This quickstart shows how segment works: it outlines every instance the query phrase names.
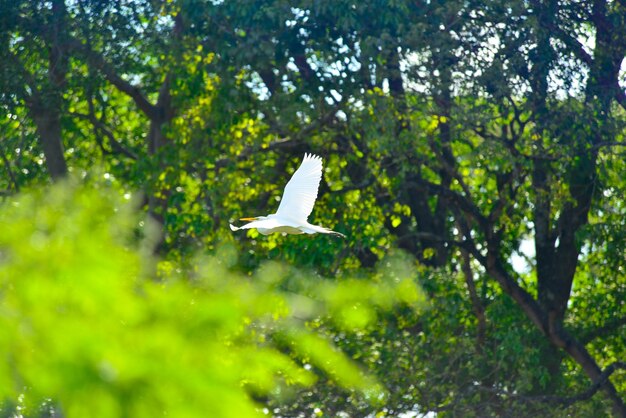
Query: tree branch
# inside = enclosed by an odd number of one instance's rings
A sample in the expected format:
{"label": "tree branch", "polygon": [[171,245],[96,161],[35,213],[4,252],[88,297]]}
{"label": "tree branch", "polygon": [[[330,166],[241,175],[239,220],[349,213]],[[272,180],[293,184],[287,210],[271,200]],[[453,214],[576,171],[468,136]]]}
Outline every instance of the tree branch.
{"label": "tree branch", "polygon": [[613,317],[603,324],[603,325],[588,331],[582,334],[579,338],[582,344],[588,344],[596,338],[600,337],[608,332],[613,331],[621,327],[626,326],[626,316],[619,317]]}
{"label": "tree branch", "polygon": [[68,38],[67,43],[68,49],[76,51],[84,56],[89,64],[95,68],[101,71],[105,78],[119,90],[131,97],[141,111],[150,119],[154,119],[158,116],[156,107],[148,101],[139,88],[127,81],[117,74],[116,69],[100,54],[87,46],[77,39],[73,38]]}
{"label": "tree branch", "polygon": [[108,139],[112,149],[110,151],[101,146],[102,149],[107,153],[117,153],[122,154],[134,160],[138,160],[138,156],[132,151],[123,146],[120,142],[116,140],[113,134],[104,123],[99,120],[92,114],[85,114],[77,112],[70,112],[69,115],[72,116],[87,120],[93,124],[95,130],[103,133]]}
{"label": "tree branch", "polygon": [[416,189],[427,189],[430,193],[439,195],[455,203],[463,212],[467,214],[485,229],[488,223],[488,220],[472,202],[464,196],[450,189],[434,183],[421,179],[416,184]]}
{"label": "tree branch", "polygon": [[460,249],[461,257],[461,269],[464,275],[474,313],[478,322],[477,325],[477,338],[476,343],[478,351],[482,349],[486,332],[486,321],[485,308],[478,295],[474,281],[472,267],[471,269],[470,254],[466,249],[462,248]]}
{"label": "tree branch", "polygon": [[4,147],[1,145],[2,141],[0,141],[0,156],[6,168],[7,174],[8,174],[11,181],[13,184],[15,192],[19,192],[20,190],[19,184],[12,169],[10,162],[6,154]]}
{"label": "tree branch", "polygon": [[[324,127],[334,116],[336,112],[335,110],[331,110],[319,119],[304,127],[294,134],[284,133],[284,137],[271,142],[262,148],[263,151],[270,151],[278,149],[295,148],[302,145],[302,139],[310,135],[310,133],[321,127]],[[259,150],[259,146],[250,146],[245,148],[236,156],[236,160],[242,160],[247,158]],[[227,166],[233,162],[233,157],[224,157],[215,161],[215,170]],[[277,126],[276,125],[274,131],[284,131]]]}
{"label": "tree branch", "polygon": [[626,92],[625,90],[621,88],[618,81],[615,81],[614,85],[614,89],[616,93],[615,97],[618,103],[625,109],[626,109]]}
{"label": "tree branch", "polygon": [[593,63],[593,59],[591,55],[585,51],[584,46],[580,42],[565,31],[556,24],[549,24],[548,27],[551,32],[556,35],[557,38],[562,41],[565,45],[569,47],[576,57],[590,67]]}
{"label": "tree branch", "polygon": [[532,396],[528,396],[513,394],[490,388],[482,387],[480,389],[495,393],[499,396],[506,397],[507,400],[528,403],[546,403],[559,405],[564,409],[576,403],[590,399],[608,382],[610,376],[619,369],[626,369],[626,362],[616,361],[605,368],[599,376],[588,388],[576,395],[567,397],[554,395]]}
{"label": "tree branch", "polygon": [[496,279],[504,291],[513,298],[525,313],[546,336],[552,344],[564,350],[575,362],[581,366],[587,376],[595,383],[605,381],[599,384],[606,392],[612,402],[613,410],[618,416],[626,416],[626,406],[614,386],[608,379],[604,380],[602,372],[595,360],[581,343],[575,339],[557,323],[551,321],[535,299],[527,291],[520,287],[505,269],[501,259],[497,254],[497,247],[492,243],[488,243],[488,254],[484,266],[489,274]]}
{"label": "tree branch", "polygon": [[616,361],[605,368],[600,375],[588,389],[574,396],[557,400],[565,407],[569,406],[577,402],[587,400],[594,396],[596,392],[609,382],[609,378],[617,369],[626,369],[626,362]]}

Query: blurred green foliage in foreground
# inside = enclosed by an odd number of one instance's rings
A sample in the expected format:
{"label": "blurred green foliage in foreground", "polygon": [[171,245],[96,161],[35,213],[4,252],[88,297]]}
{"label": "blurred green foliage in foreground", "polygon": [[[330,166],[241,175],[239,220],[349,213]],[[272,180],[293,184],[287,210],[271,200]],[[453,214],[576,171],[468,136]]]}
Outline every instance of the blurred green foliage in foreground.
{"label": "blurred green foliage in foreground", "polygon": [[0,207],[0,397],[5,400],[5,416],[15,404],[23,416],[36,416],[42,404],[51,404],[68,417],[152,417],[166,415],[176,417],[245,417],[263,415],[260,400],[271,398],[287,399],[298,388],[312,385],[318,376],[324,376],[358,397],[374,403],[384,400],[385,394],[381,386],[307,323],[324,323],[348,333],[370,331],[378,315],[398,307],[419,309],[424,299],[410,274],[409,262],[401,257],[369,278],[329,280],[268,261],[250,276],[235,272],[237,255],[232,248],[222,248],[212,255],[199,255],[185,269],[173,262],[156,260],[151,256],[150,223],[135,208],[132,197],[106,186],[90,187],[67,181],[58,185],[8,198]]}

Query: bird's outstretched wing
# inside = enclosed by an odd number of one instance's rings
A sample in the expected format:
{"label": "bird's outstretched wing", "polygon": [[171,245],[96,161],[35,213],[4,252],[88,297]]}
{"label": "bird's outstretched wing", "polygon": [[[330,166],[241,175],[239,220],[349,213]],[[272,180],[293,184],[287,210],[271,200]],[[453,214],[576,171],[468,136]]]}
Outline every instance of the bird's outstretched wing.
{"label": "bird's outstretched wing", "polygon": [[306,153],[300,166],[293,175],[285,187],[281,201],[276,214],[282,217],[305,222],[312,211],[317,197],[318,189],[322,174],[322,161],[321,157]]}

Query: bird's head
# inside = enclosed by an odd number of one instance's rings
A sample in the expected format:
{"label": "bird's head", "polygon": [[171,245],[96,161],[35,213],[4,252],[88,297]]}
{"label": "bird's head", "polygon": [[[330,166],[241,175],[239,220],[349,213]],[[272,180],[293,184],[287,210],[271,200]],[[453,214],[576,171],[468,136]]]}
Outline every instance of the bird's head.
{"label": "bird's head", "polygon": [[268,219],[268,217],[266,216],[260,216],[256,217],[248,217],[240,218],[240,221],[247,221],[247,222],[263,220]]}

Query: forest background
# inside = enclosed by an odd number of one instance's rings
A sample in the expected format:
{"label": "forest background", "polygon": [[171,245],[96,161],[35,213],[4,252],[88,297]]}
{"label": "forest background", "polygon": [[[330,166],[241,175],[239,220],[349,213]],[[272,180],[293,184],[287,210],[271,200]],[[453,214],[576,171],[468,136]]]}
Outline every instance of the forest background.
{"label": "forest background", "polygon": [[[623,0],[303,1],[169,1],[0,0],[0,395],[2,416],[264,416],[626,416],[626,138],[626,5]],[[271,213],[305,152],[322,155],[326,167],[311,221],[345,233],[348,237],[232,234],[227,225],[241,217]]]}

